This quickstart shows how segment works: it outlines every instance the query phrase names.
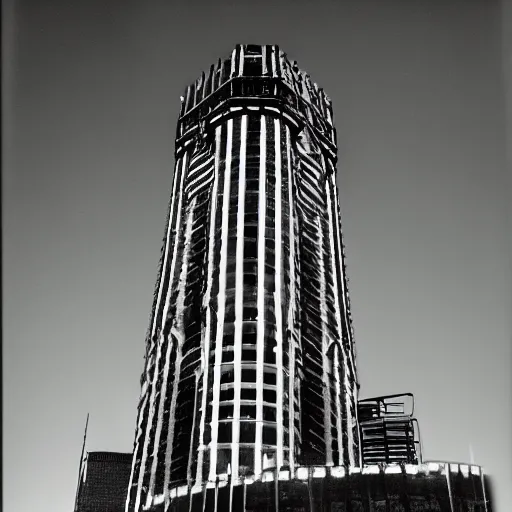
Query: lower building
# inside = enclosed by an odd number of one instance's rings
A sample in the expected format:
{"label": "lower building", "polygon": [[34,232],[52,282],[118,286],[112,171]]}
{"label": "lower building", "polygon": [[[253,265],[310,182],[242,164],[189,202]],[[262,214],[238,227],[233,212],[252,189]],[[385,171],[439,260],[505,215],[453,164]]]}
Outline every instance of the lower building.
{"label": "lower building", "polygon": [[131,467],[132,453],[98,452],[89,452],[84,459],[81,468],[75,507],[75,512],[124,512]]}
{"label": "lower building", "polygon": [[[327,466],[298,467],[293,475],[288,471],[266,471],[258,482],[247,477],[242,483],[233,484],[228,475],[214,483],[209,483],[200,489],[191,489],[185,485],[171,489],[170,512],[492,512],[489,497],[489,484],[480,467],[458,464],[429,462],[425,464],[382,464],[370,465],[347,472],[343,467]],[[84,496],[78,500],[78,512],[111,512],[124,510],[126,496],[116,491],[108,499],[104,493],[108,486],[102,474],[96,472],[88,477],[98,482],[83,488]],[[110,465],[110,478],[117,483],[126,479],[126,473],[121,464]],[[154,503],[148,510],[155,512],[164,512],[163,498],[161,503]],[[131,454],[121,454],[127,461]],[[95,487],[94,500],[91,492]]]}
{"label": "lower building", "polygon": [[392,463],[404,463],[415,464],[421,461],[421,446],[417,421],[413,416],[414,410],[414,395],[410,394],[384,396],[358,401],[358,410],[361,452],[363,464]]}
{"label": "lower building", "polygon": [[[246,480],[242,485],[231,486],[229,479],[205,487],[199,492],[193,493],[186,487],[175,489],[169,512],[271,512],[421,512],[463,512],[491,512],[488,500],[488,485],[479,467],[444,463],[430,463],[423,465],[372,465],[346,473],[343,467],[299,467],[292,476],[289,471],[267,472],[261,481]],[[161,509],[157,507],[150,509],[155,511],[164,510],[163,505]]]}

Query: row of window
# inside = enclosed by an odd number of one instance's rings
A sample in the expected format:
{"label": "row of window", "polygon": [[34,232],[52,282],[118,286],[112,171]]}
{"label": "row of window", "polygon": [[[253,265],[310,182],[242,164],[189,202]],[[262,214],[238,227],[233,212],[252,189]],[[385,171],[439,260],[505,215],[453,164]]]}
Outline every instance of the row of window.
{"label": "row of window", "polygon": [[[251,384],[247,384],[243,383],[240,389],[240,399],[243,401],[249,401],[257,399],[257,391],[256,387],[251,387]],[[277,395],[275,389],[271,389],[264,385],[263,390],[263,402],[270,404],[276,404]],[[230,401],[234,400],[234,387],[230,387],[226,389],[221,389],[219,399],[221,403]]]}
{"label": "row of window", "polygon": [[[256,420],[257,416],[257,405],[253,403],[246,404],[245,402],[240,405],[240,419],[243,420],[245,419]],[[234,406],[233,402],[221,402],[219,408],[219,420],[232,420],[234,416]],[[276,405],[263,406],[263,421],[276,423]]]}
{"label": "row of window", "polygon": [[[255,443],[256,439],[256,430],[257,422],[253,421],[241,421],[238,423],[239,427],[239,443]],[[233,425],[231,421],[219,422],[218,433],[218,443],[220,444],[233,442],[232,429]],[[277,434],[276,425],[264,424],[262,430],[262,444],[267,445],[277,445]]]}
{"label": "row of window", "polygon": [[[239,474],[242,475],[248,475],[253,473],[255,465],[254,453],[254,449],[243,447],[240,447],[238,452]],[[231,457],[232,455],[230,447],[222,447],[217,452],[217,474],[223,474],[230,473],[231,469]],[[264,470],[276,467],[277,462],[276,449],[270,446],[263,447],[262,454],[261,467]],[[284,461],[284,465],[288,465],[288,448],[283,448]]]}

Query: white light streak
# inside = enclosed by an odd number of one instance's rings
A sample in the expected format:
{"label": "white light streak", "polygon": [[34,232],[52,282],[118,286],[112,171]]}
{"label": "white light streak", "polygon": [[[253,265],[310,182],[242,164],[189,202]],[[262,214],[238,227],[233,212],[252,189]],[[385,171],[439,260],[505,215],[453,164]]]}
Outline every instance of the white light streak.
{"label": "white light streak", "polygon": [[244,238],[245,212],[245,199],[246,177],[245,175],[246,153],[247,125],[248,115],[243,115],[241,119],[240,149],[239,160],[239,178],[237,222],[236,259],[235,290],[234,359],[234,412],[232,434],[232,478],[237,480],[239,468],[239,451],[240,417],[241,373],[242,335],[243,322],[244,288],[243,282]]}
{"label": "white light streak", "polygon": [[216,476],[217,455],[218,423],[220,392],[220,374],[222,358],[222,346],[226,300],[227,243],[228,239],[229,206],[230,194],[231,169],[232,151],[233,127],[233,120],[229,119],[227,125],[227,142],[226,157],[224,175],[224,182],[221,235],[222,239],[221,246],[218,300],[217,330],[216,336],[214,374],[212,415],[211,426],[210,461],[210,470],[208,479],[214,481]]}
{"label": "white light streak", "polygon": [[[286,140],[288,192],[289,222],[289,266],[290,296],[288,316],[288,328],[292,331],[294,330],[296,289],[295,256],[295,235],[294,231],[295,225],[294,207],[293,186],[294,182],[293,179],[291,157],[291,139],[289,127],[286,125]],[[291,335],[289,347],[289,404],[288,408],[289,418],[289,465],[292,475],[295,468],[295,407],[294,403],[295,395],[295,341]]]}
{"label": "white light streak", "polygon": [[260,156],[259,179],[259,188],[258,197],[259,201],[258,224],[258,264],[257,271],[258,275],[257,288],[257,306],[258,310],[257,323],[257,370],[256,421],[255,448],[254,458],[255,464],[254,472],[256,477],[260,476],[262,469],[262,451],[263,387],[264,343],[265,319],[265,238],[266,212],[266,117],[262,115],[260,119]]}
{"label": "white light streak", "polygon": [[375,465],[368,465],[362,468],[362,474],[379,474],[380,471],[379,466]]}
{"label": "white light streak", "polygon": [[210,371],[209,361],[210,357],[211,308],[210,304],[213,279],[214,263],[215,229],[217,210],[217,204],[221,142],[222,127],[218,126],[216,130],[214,180],[211,201],[210,219],[209,242],[207,280],[207,287],[203,303],[206,310],[206,319],[205,334],[202,359],[203,373],[202,397],[200,427],[198,461],[196,475],[196,483],[202,483],[203,479],[203,474],[204,452],[206,448],[204,444],[204,437],[206,417],[208,391],[208,379]]}
{"label": "white light streak", "polygon": [[[146,468],[146,463],[149,440],[150,428],[146,428],[141,463],[139,469],[135,509],[138,510],[141,497],[142,488],[142,484]],[[181,223],[181,208],[185,176],[187,167],[187,155],[185,152],[182,162],[178,199],[175,232],[179,234]],[[158,365],[162,350],[158,350],[154,370],[154,375],[151,394],[149,401],[150,410],[147,425],[151,425],[155,411],[156,406],[155,402],[156,386],[158,379]],[[172,280],[174,273],[178,243],[176,238],[174,243],[169,282],[167,290],[166,300],[164,304],[164,311],[162,317],[162,324],[165,320],[168,307],[169,298],[173,283]],[[165,278],[166,263],[164,263],[162,270],[161,283],[157,303],[160,303],[162,292],[162,284]],[[174,211],[174,201],[172,201],[172,215],[170,218],[167,238],[169,239],[173,227],[172,222]],[[155,309],[155,316],[152,331],[152,339],[156,331],[156,317],[158,309]],[[167,255],[170,243],[166,243],[166,252],[163,262],[167,262]],[[174,180],[173,189],[173,194],[177,193],[174,187],[177,180]],[[160,338],[160,347],[163,340],[162,335]],[[144,409],[141,409],[142,416]]]}
{"label": "white light streak", "polygon": [[279,470],[283,464],[283,409],[284,405],[283,400],[283,359],[282,354],[283,346],[282,303],[281,299],[282,277],[281,273],[282,265],[282,237],[281,233],[282,225],[282,199],[281,195],[282,189],[281,162],[281,135],[280,128],[281,124],[280,120],[274,119],[275,139],[275,293],[276,342],[277,348],[276,354],[277,372],[276,382],[277,386],[277,469]]}
{"label": "white light streak", "polygon": [[401,472],[402,471],[400,466],[398,465],[389,465],[385,467],[384,472],[387,474],[400,474]]}

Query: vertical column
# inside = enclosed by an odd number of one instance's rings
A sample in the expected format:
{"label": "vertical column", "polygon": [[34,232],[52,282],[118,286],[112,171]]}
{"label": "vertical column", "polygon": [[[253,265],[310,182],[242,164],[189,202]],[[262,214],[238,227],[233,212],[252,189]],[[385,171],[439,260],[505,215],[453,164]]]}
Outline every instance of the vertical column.
{"label": "vertical column", "polygon": [[341,240],[342,233],[341,229],[338,199],[335,178],[335,172],[330,172],[330,195],[333,208],[333,228],[335,231],[336,247],[335,247],[340,273],[338,277],[338,282],[341,289],[339,295],[340,300],[342,301],[343,319],[348,341],[348,348],[343,341],[341,345],[343,357],[343,366],[346,412],[346,426],[348,441],[348,463],[352,467],[359,464],[359,458],[355,452],[355,446],[353,432],[353,428],[356,423],[356,418],[353,411],[357,411],[356,403],[357,397],[356,385],[349,382],[350,368],[355,373],[355,368],[351,327],[348,315],[347,292],[345,287],[344,270],[344,265]]}
{"label": "vertical column", "polygon": [[204,453],[206,449],[204,440],[208,394],[208,382],[211,369],[209,363],[210,355],[212,312],[210,303],[212,290],[214,265],[215,231],[217,212],[217,200],[219,177],[222,126],[217,126],[215,133],[215,156],[214,179],[211,201],[209,238],[208,249],[207,286],[203,303],[206,313],[205,326],[205,334],[202,351],[202,361],[203,377],[201,406],[200,429],[198,453],[198,461],[196,473],[196,484],[199,485],[203,483],[203,475]]}
{"label": "vertical column", "polygon": [[244,284],[243,279],[244,263],[244,235],[245,213],[245,167],[247,128],[248,115],[243,115],[241,119],[241,129],[239,163],[239,179],[237,221],[236,260],[235,303],[234,357],[234,406],[232,440],[232,456],[231,460],[232,472],[232,480],[238,479],[239,456],[240,414],[241,372],[242,337],[243,320],[244,298]]}
{"label": "vertical column", "polygon": [[[177,158],[174,173],[172,192],[170,200],[166,232],[159,278],[158,280],[154,307],[146,341],[149,345],[147,350],[148,354],[152,351],[152,347],[156,343],[154,339],[160,309],[165,286],[165,282],[169,286],[170,277],[167,272],[168,261],[171,250],[172,239],[171,234],[173,230],[178,201],[176,199],[178,186],[180,191],[180,197],[183,190],[183,177],[186,166],[185,165],[186,154],[182,157]],[[129,490],[126,503],[126,508],[127,512],[131,501],[133,490],[139,495],[139,485],[132,489],[136,480],[139,481],[140,472],[143,471],[143,465],[138,460],[141,447],[140,442],[147,432],[143,428],[144,415],[154,388],[152,386],[155,382],[154,377],[150,383],[149,366],[150,362],[148,358],[146,364],[144,382],[141,393],[141,399],[142,403],[138,412],[137,435],[134,448],[132,466],[129,485]],[[139,475],[135,474],[137,465],[139,469]],[[158,374],[155,367],[154,375]],[[148,384],[151,389],[148,391]]]}
{"label": "vertical column", "polygon": [[276,328],[276,353],[277,375],[276,381],[277,391],[277,466],[278,470],[283,464],[283,409],[284,405],[283,396],[283,333],[282,310],[282,301],[281,292],[283,283],[282,274],[282,236],[281,232],[282,226],[282,180],[281,157],[281,122],[278,118],[274,120],[275,139],[275,306]]}
{"label": "vertical column", "polygon": [[[173,286],[173,282],[180,236],[181,232],[182,204],[185,177],[188,164],[187,157],[188,155],[186,152],[182,161],[176,218],[174,229],[175,235],[170,268],[169,272],[167,292],[163,306],[163,313],[161,319],[161,324],[159,328],[160,334],[155,362],[151,392],[149,399],[149,412],[145,430],[145,434],[140,467],[139,471],[135,507],[137,512],[142,496],[141,496],[143,489],[142,483],[146,472],[146,467],[148,456],[148,448],[156,406],[155,396],[157,389],[161,384],[158,380],[158,366],[161,355],[162,345],[164,341],[162,332],[164,323],[166,318]],[[154,336],[156,332],[156,321],[152,330]]]}
{"label": "vertical column", "polygon": [[258,316],[257,319],[257,367],[256,384],[257,388],[256,395],[257,404],[256,415],[255,454],[254,458],[255,464],[254,472],[256,477],[260,477],[262,470],[262,441],[263,419],[263,385],[265,317],[265,241],[266,219],[266,116],[262,115],[260,118],[260,150],[258,204],[259,204],[258,221],[258,228],[257,299]]}
{"label": "vertical column", "polygon": [[339,346],[342,342],[343,334],[343,327],[339,301],[340,293],[338,287],[338,272],[335,255],[336,255],[334,231],[333,207],[329,176],[330,170],[325,164],[325,158],[322,156],[322,163],[328,176],[325,182],[325,191],[327,206],[328,222],[329,234],[328,232],[330,255],[330,264],[332,275],[334,294],[334,305],[336,317],[338,340],[333,342],[339,345],[334,347],[333,360],[334,366],[333,371],[336,382],[336,399],[337,409],[336,413],[338,437],[337,438],[338,443],[339,459],[336,463],[343,465],[345,450],[343,438],[343,423],[344,409],[341,401],[346,399],[341,392],[339,350]]}
{"label": "vertical column", "polygon": [[217,327],[215,349],[213,396],[211,427],[210,462],[209,480],[214,481],[216,477],[217,453],[218,427],[220,391],[220,385],[222,354],[222,345],[224,325],[224,320],[226,300],[226,281],[227,259],[228,229],[231,174],[232,145],[233,133],[233,119],[227,121],[227,137],[226,158],[224,172],[224,185],[222,210],[221,245],[221,253],[219,273],[219,281],[218,304]]}
{"label": "vertical column", "polygon": [[323,218],[320,214],[317,221],[318,228],[320,279],[320,313],[321,323],[322,360],[323,382],[322,388],[324,404],[324,430],[326,465],[333,465],[332,443],[331,422],[331,400],[330,377],[331,368],[329,366],[328,354],[329,344],[329,339],[327,335],[328,323],[328,319],[326,313],[327,304],[326,299],[326,286],[327,276],[325,268],[325,254],[324,239]]}
{"label": "vertical column", "polygon": [[[163,395],[169,392],[167,388],[171,390],[171,400],[170,409],[168,417],[168,428],[165,459],[164,482],[164,493],[166,493],[171,479],[172,463],[173,451],[175,443],[175,431],[176,423],[175,419],[180,378],[181,366],[183,355],[182,351],[185,338],[183,320],[183,314],[185,295],[186,289],[184,285],[186,281],[190,256],[190,252],[186,251],[183,256],[182,268],[178,282],[180,286],[176,303],[176,315],[169,335],[176,344],[176,358],[174,364],[174,370],[171,374],[174,378],[172,385],[161,390]],[[187,212],[187,218],[185,228],[185,247],[190,247],[194,206],[195,200]],[[166,508],[169,506],[168,495],[166,495]],[[165,376],[165,379],[169,373],[169,367]],[[169,355],[171,346],[169,342]]]}
{"label": "vertical column", "polygon": [[289,433],[289,464],[291,473],[294,474],[295,466],[295,335],[294,331],[295,323],[296,297],[295,248],[295,235],[294,180],[292,171],[291,152],[291,136],[289,127],[286,125],[286,143],[288,191],[289,240],[289,280],[290,284],[289,297],[288,317],[287,321],[289,334],[289,384],[288,391],[289,395],[288,410],[289,419],[288,423]]}

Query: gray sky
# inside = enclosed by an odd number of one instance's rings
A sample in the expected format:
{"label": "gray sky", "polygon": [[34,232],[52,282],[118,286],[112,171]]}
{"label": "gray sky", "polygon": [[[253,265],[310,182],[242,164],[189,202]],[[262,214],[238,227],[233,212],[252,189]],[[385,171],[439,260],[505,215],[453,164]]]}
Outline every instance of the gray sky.
{"label": "gray sky", "polygon": [[4,511],[70,512],[73,504],[85,417],[90,412],[88,450],[130,451],[132,447],[144,343],[172,179],[174,140],[180,93],[220,56],[227,56],[236,43],[278,44],[332,97],[338,133],[340,190],[362,397],[399,392],[414,392],[425,458],[470,462],[470,445],[476,461],[494,476],[496,511],[505,512],[512,501],[511,308],[510,228],[507,216],[511,182],[506,172],[505,83],[502,71],[501,21],[498,2],[473,0],[217,1],[122,2],[92,1],[20,1],[4,7],[3,315]]}

